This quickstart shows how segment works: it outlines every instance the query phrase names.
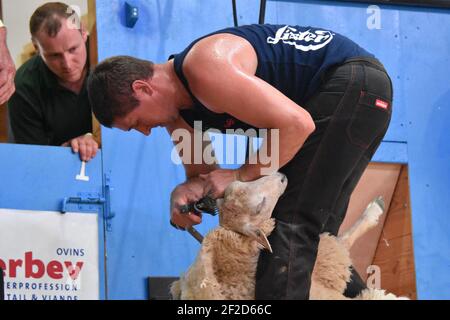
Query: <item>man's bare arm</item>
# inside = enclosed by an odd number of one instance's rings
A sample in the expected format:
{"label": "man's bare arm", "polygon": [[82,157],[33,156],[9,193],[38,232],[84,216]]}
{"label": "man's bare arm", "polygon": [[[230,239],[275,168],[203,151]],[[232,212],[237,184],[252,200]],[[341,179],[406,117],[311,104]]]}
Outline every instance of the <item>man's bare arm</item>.
{"label": "man's bare arm", "polygon": [[[187,124],[180,116],[176,121],[166,127],[167,130],[175,146],[180,146],[182,141],[177,137],[182,136],[188,139],[190,147],[190,155],[183,154],[179,154],[186,172],[186,178],[191,179],[198,176],[200,174],[205,174],[220,168],[217,164],[208,164],[204,162],[203,154],[204,150],[212,143],[209,139],[206,140],[202,139],[202,145],[196,148],[194,144],[194,129]],[[182,130],[181,134],[174,134],[174,130]],[[195,160],[201,160],[201,163],[195,163]],[[200,154],[195,157],[195,152],[200,152]]]}
{"label": "man's bare arm", "polygon": [[[199,200],[205,195],[205,181],[198,176],[201,174],[206,174],[218,168],[218,166],[207,164],[203,162],[199,164],[194,164],[194,129],[189,126],[180,116],[175,122],[167,126],[166,127],[176,147],[180,142],[177,137],[180,136],[190,140],[190,155],[188,158],[186,155],[180,154],[186,173],[187,180],[183,183],[177,186],[171,193],[171,207],[170,211],[171,215],[171,220],[176,226],[185,227],[201,223],[202,219],[200,216],[193,214],[188,215],[180,213],[179,208],[182,205]],[[202,153],[208,143],[203,143],[201,149]],[[176,130],[182,130],[178,135]]]}
{"label": "man's bare arm", "polygon": [[[192,91],[203,104],[215,112],[226,112],[241,120],[258,128],[279,129],[279,145],[271,148],[278,148],[279,154],[279,168],[290,161],[301,147],[306,139],[315,129],[314,122],[307,111],[291,100],[274,87],[254,75],[257,64],[248,63],[248,61],[257,61],[254,49],[241,38],[231,35],[217,35],[217,39],[211,37],[199,42],[188,55],[185,61],[184,70],[189,82]],[[253,180],[261,176],[261,169],[268,166],[258,163],[244,165],[239,170],[241,180]],[[267,138],[263,146],[268,144]],[[237,40],[240,45],[235,45]]]}

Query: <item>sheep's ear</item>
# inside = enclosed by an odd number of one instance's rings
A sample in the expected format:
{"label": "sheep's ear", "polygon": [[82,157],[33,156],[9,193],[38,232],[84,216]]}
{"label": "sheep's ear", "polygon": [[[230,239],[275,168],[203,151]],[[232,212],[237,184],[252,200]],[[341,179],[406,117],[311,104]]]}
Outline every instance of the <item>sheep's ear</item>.
{"label": "sheep's ear", "polygon": [[250,236],[260,244],[266,249],[273,253],[271,246],[265,234],[260,228],[256,228],[256,229],[250,231]]}
{"label": "sheep's ear", "polygon": [[266,201],[266,197],[263,197],[263,199],[258,205],[256,209],[256,214],[259,214],[265,205]]}

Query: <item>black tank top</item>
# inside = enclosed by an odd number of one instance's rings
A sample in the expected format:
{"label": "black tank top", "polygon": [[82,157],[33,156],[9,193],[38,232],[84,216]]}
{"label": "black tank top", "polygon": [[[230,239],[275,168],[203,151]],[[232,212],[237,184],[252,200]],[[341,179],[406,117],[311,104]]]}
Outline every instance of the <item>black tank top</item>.
{"label": "black tank top", "polygon": [[267,25],[252,25],[223,29],[207,35],[194,41],[181,53],[174,55],[174,70],[188,91],[194,103],[193,108],[180,111],[180,115],[190,126],[194,128],[194,121],[202,121],[202,130],[205,131],[211,128],[217,129],[224,133],[226,129],[241,129],[246,130],[255,126],[245,123],[226,113],[215,113],[206,108],[192,93],[183,72],[182,67],[186,55],[197,42],[206,37],[221,33],[229,33],[245,38],[253,47],[257,55],[258,65],[255,75],[276,88],[289,98],[301,106],[311,97],[321,84],[321,76],[330,68],[350,58],[359,57],[375,57],[349,39],[337,33],[324,29],[309,27],[282,25]]}

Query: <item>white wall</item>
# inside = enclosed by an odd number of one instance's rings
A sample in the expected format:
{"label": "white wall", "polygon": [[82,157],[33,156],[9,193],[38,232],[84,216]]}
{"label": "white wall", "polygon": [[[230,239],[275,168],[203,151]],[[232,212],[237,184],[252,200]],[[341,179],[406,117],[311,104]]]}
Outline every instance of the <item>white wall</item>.
{"label": "white wall", "polygon": [[[37,0],[2,0],[3,17],[3,21],[7,28],[8,32],[7,37],[8,47],[12,56],[16,63],[16,67],[20,67],[21,55],[24,48],[27,44],[31,43],[29,29],[29,20],[33,12],[41,5],[51,1]],[[87,14],[87,0],[70,0],[64,3],[71,5],[78,6],[81,10],[81,15]]]}

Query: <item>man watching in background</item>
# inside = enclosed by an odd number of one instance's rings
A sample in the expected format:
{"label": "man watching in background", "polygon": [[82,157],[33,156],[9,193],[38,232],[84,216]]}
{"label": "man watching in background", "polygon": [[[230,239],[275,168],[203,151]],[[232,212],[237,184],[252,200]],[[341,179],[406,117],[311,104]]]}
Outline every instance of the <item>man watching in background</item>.
{"label": "man watching in background", "polygon": [[18,69],[15,80],[16,91],[9,101],[8,108],[12,131],[16,143],[61,146],[71,146],[74,152],[79,152],[81,160],[88,161],[97,155],[98,145],[92,134],[92,117],[91,108],[88,98],[85,81],[89,72],[87,43],[88,35],[79,18],[73,19],[76,14],[68,5],[58,2],[51,2],[43,5],[34,12],[30,20],[30,30],[33,44],[38,53]]}

